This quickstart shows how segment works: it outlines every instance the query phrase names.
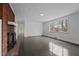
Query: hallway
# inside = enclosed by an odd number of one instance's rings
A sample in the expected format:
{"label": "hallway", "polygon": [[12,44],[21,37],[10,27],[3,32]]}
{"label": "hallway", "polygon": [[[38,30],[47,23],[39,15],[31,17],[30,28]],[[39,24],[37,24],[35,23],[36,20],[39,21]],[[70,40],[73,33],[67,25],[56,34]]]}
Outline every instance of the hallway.
{"label": "hallway", "polygon": [[79,46],[77,45],[76,45],[62,41],[50,38],[42,36],[36,36],[32,37],[24,38],[23,43],[22,41],[19,53],[19,56],[79,56]]}

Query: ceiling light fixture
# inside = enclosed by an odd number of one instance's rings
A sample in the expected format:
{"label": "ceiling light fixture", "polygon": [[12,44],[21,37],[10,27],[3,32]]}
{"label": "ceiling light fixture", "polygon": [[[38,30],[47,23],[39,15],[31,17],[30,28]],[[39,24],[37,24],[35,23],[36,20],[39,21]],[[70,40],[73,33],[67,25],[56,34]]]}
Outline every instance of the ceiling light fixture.
{"label": "ceiling light fixture", "polygon": [[40,16],[44,16],[43,12],[42,14],[41,12]]}

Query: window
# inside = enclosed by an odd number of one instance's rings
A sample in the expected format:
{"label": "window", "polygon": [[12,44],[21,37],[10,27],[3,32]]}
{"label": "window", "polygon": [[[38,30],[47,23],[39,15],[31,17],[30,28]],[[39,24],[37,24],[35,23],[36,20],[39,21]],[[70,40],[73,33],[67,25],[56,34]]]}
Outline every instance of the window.
{"label": "window", "polygon": [[65,20],[61,20],[55,21],[50,24],[49,25],[49,32],[67,32],[68,28],[67,19],[63,19]]}

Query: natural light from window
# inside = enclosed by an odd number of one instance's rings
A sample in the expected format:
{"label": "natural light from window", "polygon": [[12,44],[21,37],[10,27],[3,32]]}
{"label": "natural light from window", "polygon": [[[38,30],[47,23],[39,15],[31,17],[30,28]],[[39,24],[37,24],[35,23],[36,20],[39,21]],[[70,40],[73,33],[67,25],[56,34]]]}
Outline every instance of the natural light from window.
{"label": "natural light from window", "polygon": [[68,56],[68,49],[64,47],[58,45],[52,42],[49,42],[49,50],[51,55],[53,55],[53,54],[57,56]]}

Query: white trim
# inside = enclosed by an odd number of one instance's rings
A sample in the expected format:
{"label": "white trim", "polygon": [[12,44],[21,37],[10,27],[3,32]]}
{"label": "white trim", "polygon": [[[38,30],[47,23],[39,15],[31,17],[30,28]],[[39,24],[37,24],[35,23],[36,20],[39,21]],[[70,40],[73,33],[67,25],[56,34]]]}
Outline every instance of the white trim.
{"label": "white trim", "polygon": [[2,54],[2,20],[0,18],[0,57]]}

